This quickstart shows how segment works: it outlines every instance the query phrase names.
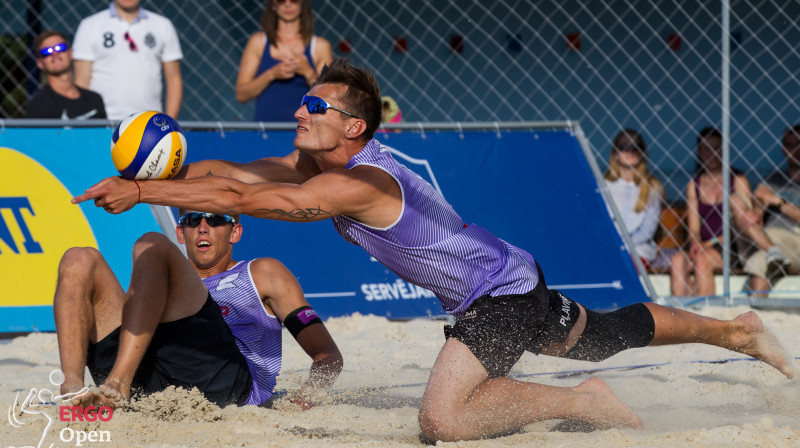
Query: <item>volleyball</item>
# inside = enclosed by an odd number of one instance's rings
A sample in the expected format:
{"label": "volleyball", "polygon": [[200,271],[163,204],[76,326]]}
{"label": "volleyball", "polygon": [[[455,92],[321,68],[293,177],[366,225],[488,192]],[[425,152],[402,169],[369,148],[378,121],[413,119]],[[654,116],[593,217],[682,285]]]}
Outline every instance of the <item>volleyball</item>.
{"label": "volleyball", "polygon": [[167,179],[173,177],[181,168],[185,159],[187,146],[183,131],[175,120],[166,114],[154,111],[146,111],[133,114],[121,122],[114,131],[111,144],[111,154],[114,165],[123,178],[140,180],[153,179]]}

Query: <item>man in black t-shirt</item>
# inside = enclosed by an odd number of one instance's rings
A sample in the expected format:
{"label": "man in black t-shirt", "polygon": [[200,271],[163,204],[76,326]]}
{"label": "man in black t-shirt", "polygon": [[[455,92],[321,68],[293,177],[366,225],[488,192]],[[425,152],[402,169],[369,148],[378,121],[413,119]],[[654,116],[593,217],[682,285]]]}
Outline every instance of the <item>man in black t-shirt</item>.
{"label": "man in black t-shirt", "polygon": [[72,53],[66,38],[63,34],[57,31],[45,31],[37,36],[34,40],[33,47],[37,57],[37,67],[46,74],[47,82],[29,101],[25,118],[51,118],[68,120],[97,119],[103,119],[107,118],[102,97],[98,93],[78,87],[74,82],[72,67]]}

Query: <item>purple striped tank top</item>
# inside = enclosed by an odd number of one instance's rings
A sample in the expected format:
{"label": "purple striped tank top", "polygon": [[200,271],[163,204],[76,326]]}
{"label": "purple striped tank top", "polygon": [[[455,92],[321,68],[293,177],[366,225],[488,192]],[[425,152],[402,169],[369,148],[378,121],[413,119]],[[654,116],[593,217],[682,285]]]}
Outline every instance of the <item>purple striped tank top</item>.
{"label": "purple striped tank top", "polygon": [[238,348],[247,360],[253,381],[250,393],[244,405],[259,405],[271,398],[281,366],[281,335],[282,329],[281,322],[274,316],[267,312],[253,281],[250,270],[251,261],[240,262],[231,269],[203,280],[213,299],[220,307],[224,318],[235,338]]}
{"label": "purple striped tank top", "polygon": [[398,219],[387,228],[373,228],[343,215],[332,218],[336,230],[347,240],[360,246],[404,280],[435,292],[446,313],[461,316],[477,297],[487,294],[495,296],[530,292],[538,284],[538,275],[533,257],[526,252],[494,236],[487,230],[473,224],[466,225],[452,207],[428,182],[393,159],[388,149],[372,138],[361,151],[352,157],[345,168],[350,169],[359,165],[374,166],[389,173],[401,187],[403,207]]}

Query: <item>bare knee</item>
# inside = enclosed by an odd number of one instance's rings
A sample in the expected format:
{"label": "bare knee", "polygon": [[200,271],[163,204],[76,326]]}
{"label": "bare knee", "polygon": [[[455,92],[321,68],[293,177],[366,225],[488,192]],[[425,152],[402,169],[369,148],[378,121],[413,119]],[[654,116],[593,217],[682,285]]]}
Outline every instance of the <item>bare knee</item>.
{"label": "bare knee", "polygon": [[428,438],[434,441],[439,440],[446,442],[460,440],[464,439],[462,428],[458,424],[454,409],[447,412],[444,406],[434,406],[423,404],[419,410],[418,419],[422,433]]}
{"label": "bare knee", "polygon": [[697,255],[695,262],[695,269],[698,274],[712,275],[717,263],[716,262],[716,256],[708,252],[703,252]]}
{"label": "bare knee", "polygon": [[672,275],[684,275],[688,270],[688,258],[682,253],[680,252],[672,256],[670,263],[671,271]]}
{"label": "bare knee", "polygon": [[170,247],[173,246],[171,241],[167,237],[160,233],[156,232],[149,232],[142,235],[134,244],[132,254],[134,259],[136,259],[147,253],[152,252],[154,249],[159,251],[164,250],[169,250]]}
{"label": "bare knee", "polygon": [[58,271],[60,281],[74,278],[78,278],[82,279],[91,276],[100,260],[102,260],[102,255],[97,249],[90,247],[72,247],[65,252],[60,261]]}

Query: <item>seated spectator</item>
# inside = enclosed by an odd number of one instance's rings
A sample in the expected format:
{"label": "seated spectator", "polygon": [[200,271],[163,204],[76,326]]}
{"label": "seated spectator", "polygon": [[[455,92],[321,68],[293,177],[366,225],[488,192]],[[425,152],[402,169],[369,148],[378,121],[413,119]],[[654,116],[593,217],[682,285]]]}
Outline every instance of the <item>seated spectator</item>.
{"label": "seated spectator", "polygon": [[[671,287],[673,296],[710,296],[715,294],[714,274],[722,271],[723,220],[723,208],[722,137],[718,130],[712,127],[701,129],[697,139],[698,174],[686,186],[687,210],[687,218],[689,230],[689,252],[678,252],[671,260]],[[778,263],[785,263],[786,257],[769,239],[761,226],[753,222],[747,222],[747,212],[752,209],[751,192],[749,183],[745,176],[732,170],[727,179],[730,190],[730,208],[733,222],[737,224],[740,232],[759,247],[767,251],[769,260]],[[743,241],[736,241],[737,255],[744,252]],[[690,279],[694,273],[694,280]]]}
{"label": "seated spectator", "polygon": [[636,250],[647,270],[656,257],[658,248],[653,238],[658,228],[661,207],[661,198],[665,195],[662,183],[650,173],[647,164],[647,149],[642,137],[636,130],[624,129],[614,139],[610,156],[608,170],[605,174],[606,183]]}
{"label": "seated spectator", "polygon": [[103,100],[98,93],[78,87],[74,81],[72,62],[72,51],[66,38],[61,32],[51,30],[42,32],[34,39],[33,46],[36,56],[36,66],[46,75],[46,84],[29,100],[25,117],[30,118],[75,120],[107,118]]}
{"label": "seated spectator", "polygon": [[382,123],[397,123],[402,122],[402,112],[399,107],[396,101],[390,96],[381,96],[382,104]]}
{"label": "seated spectator", "polygon": [[324,38],[313,35],[314,21],[310,0],[267,0],[261,20],[262,31],[252,34],[242,54],[236,84],[236,99],[241,103],[256,99],[254,121],[267,122],[295,122],[294,115],[299,105],[299,100],[306,94],[322,68],[334,59],[330,43]]}
{"label": "seated spectator", "polygon": [[760,250],[751,255],[745,263],[744,270],[750,275],[749,286],[756,296],[762,296],[773,287],[775,282],[785,274],[800,274],[800,209],[798,205],[800,201],[800,124],[785,130],[782,137],[782,152],[787,162],[787,171],[778,170],[770,174],[755,190],[754,195],[762,207],[755,207],[750,214],[753,222],[764,223],[766,235],[788,255],[788,264],[784,265],[769,257],[768,251]]}

